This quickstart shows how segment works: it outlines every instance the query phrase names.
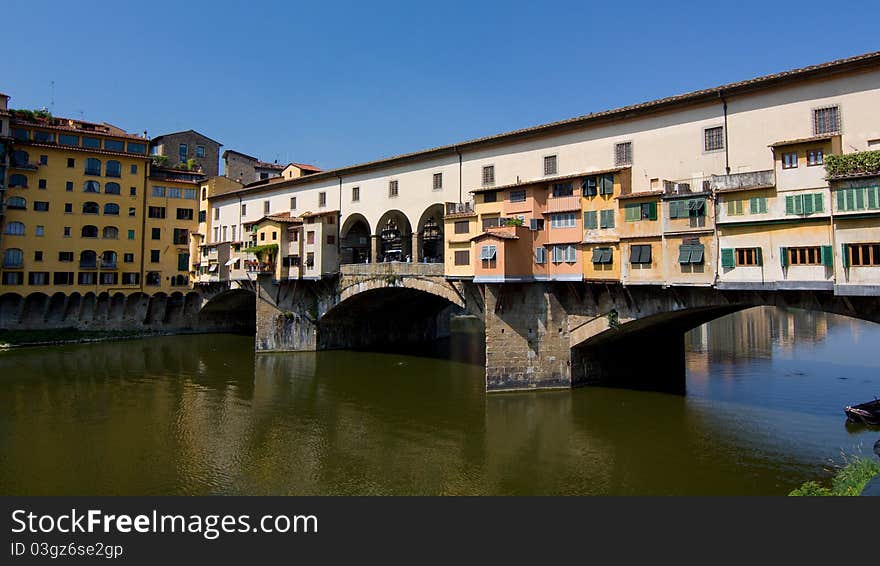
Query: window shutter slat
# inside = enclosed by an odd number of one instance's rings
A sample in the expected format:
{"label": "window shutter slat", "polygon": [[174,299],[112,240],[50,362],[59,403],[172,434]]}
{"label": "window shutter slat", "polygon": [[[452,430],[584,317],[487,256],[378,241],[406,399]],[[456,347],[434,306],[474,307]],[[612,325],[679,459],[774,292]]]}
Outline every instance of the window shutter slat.
{"label": "window shutter slat", "polygon": [[727,248],[721,250],[721,261],[722,267],[727,268],[734,268],[735,264],[734,249]]}

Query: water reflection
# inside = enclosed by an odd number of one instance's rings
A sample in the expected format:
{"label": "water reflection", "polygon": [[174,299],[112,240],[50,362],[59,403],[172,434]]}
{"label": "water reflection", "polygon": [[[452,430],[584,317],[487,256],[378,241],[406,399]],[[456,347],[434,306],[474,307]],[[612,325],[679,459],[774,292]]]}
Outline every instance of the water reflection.
{"label": "water reflection", "polygon": [[445,356],[478,363],[394,354],[336,352],[254,355],[252,339],[239,336],[184,336],[13,351],[0,354],[0,493],[133,494],[446,494],[550,493],[602,494],[781,493],[820,473],[827,460],[872,444],[878,433],[843,426],[842,406],[880,393],[874,349],[880,342],[880,326],[811,312],[752,309],[703,326],[688,335],[688,396],[599,388],[533,394],[485,395],[478,334],[463,332],[442,346]]}

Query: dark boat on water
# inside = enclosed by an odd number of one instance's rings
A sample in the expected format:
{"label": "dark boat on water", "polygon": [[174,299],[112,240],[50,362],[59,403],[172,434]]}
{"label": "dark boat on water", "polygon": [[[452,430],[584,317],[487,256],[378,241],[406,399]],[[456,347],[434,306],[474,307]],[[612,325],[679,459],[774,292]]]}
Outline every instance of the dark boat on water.
{"label": "dark boat on water", "polygon": [[880,425],[880,398],[875,400],[857,405],[845,407],[844,411],[848,419],[853,422],[877,426]]}

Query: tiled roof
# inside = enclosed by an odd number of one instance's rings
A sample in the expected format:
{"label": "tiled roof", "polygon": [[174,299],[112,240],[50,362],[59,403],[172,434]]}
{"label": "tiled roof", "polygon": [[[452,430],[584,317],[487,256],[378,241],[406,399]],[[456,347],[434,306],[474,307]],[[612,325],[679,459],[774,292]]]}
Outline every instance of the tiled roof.
{"label": "tiled roof", "polygon": [[87,148],[57,144],[28,141],[27,142],[17,140],[15,145],[27,145],[35,147],[42,147],[56,149],[68,150],[114,156],[126,157],[134,159],[141,159],[146,161],[150,159],[150,156],[143,154],[137,154],[104,150],[100,149]]}
{"label": "tiled roof", "polygon": [[[146,142],[147,138],[137,134],[130,134],[119,128],[108,124],[98,124],[71,119],[58,117],[53,117],[53,124],[40,121],[35,121],[19,118],[13,113],[13,124],[26,125],[48,130],[57,131],[73,132],[82,135],[90,135],[121,138]],[[62,125],[54,121],[57,120],[71,122],[75,124],[85,124],[107,129],[107,131],[79,128],[69,125]]]}
{"label": "tiled roof", "polygon": [[784,146],[829,140],[836,136],[841,135],[838,133],[833,134],[827,134],[797,139],[777,141],[767,146],[772,148],[775,147]]}
{"label": "tiled roof", "polygon": [[336,210],[330,210],[326,211],[314,212],[308,211],[300,215],[301,218],[316,217],[332,215],[338,215],[340,211]]}
{"label": "tiled roof", "polygon": [[515,188],[521,188],[534,185],[563,181],[583,177],[598,175],[608,173],[615,173],[631,167],[629,166],[571,174],[562,176],[548,177],[499,186],[481,187],[468,192],[477,193],[505,190]]}
{"label": "tiled roof", "polygon": [[487,229],[487,231],[472,238],[471,237],[471,242],[486,237],[496,237],[500,239],[511,240],[515,240],[520,238],[515,233],[515,227],[494,227]]}
{"label": "tiled roof", "polygon": [[[406,161],[424,159],[441,155],[454,154],[460,151],[515,140],[549,134],[554,132],[574,129],[593,124],[628,119],[668,109],[718,100],[721,96],[733,96],[767,89],[811,78],[824,77],[844,72],[880,66],[880,51],[877,51],[737,82],[594,113],[568,119],[447,145],[321,172],[295,179],[285,180],[284,185],[297,185],[358,172]],[[256,190],[245,187],[239,191]]]}
{"label": "tiled roof", "polygon": [[287,165],[292,165],[297,167],[302,170],[307,171],[321,172],[322,170],[315,166],[307,164],[297,163],[292,162]]}
{"label": "tiled roof", "polygon": [[880,177],[880,172],[854,172],[848,173],[835,175],[827,177],[827,180],[839,180],[854,179],[874,177]]}
{"label": "tiled roof", "polygon": [[659,196],[663,195],[665,191],[661,189],[656,189],[654,190],[636,192],[616,197],[618,200],[622,200],[635,199],[649,197]]}
{"label": "tiled roof", "polygon": [[279,170],[283,170],[286,166],[275,163],[271,163],[258,160],[255,166],[257,168],[272,169]]}

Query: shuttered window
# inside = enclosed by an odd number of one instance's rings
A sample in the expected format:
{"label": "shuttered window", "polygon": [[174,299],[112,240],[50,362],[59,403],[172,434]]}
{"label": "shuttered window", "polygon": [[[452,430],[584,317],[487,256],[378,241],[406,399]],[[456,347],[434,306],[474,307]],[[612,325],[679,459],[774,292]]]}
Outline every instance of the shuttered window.
{"label": "shuttered window", "polygon": [[838,211],[844,212],[849,211],[870,209],[873,210],[880,208],[880,185],[873,185],[871,186],[850,188],[837,190],[835,195]]}
{"label": "shuttered window", "polygon": [[600,211],[600,228],[606,229],[610,229],[615,227],[615,209],[609,209]]}
{"label": "shuttered window", "polygon": [[496,246],[492,245],[486,245],[481,247],[481,252],[480,259],[484,261],[490,261],[495,259],[497,251]]}
{"label": "shuttered window", "polygon": [[684,244],[679,246],[679,264],[702,264],[704,260],[704,246],[701,244]]}
{"label": "shuttered window", "polygon": [[630,245],[630,260],[632,264],[648,264],[652,263],[652,245]]}
{"label": "shuttered window", "polygon": [[546,264],[546,249],[543,247],[535,247],[535,264]]}
{"label": "shuttered window", "polygon": [[609,247],[600,247],[596,248],[593,248],[592,263],[597,264],[611,264],[613,260],[613,249]]}
{"label": "shuttered window", "polygon": [[807,194],[786,196],[786,215],[807,215],[824,212],[824,201],[822,193]]}
{"label": "shuttered window", "polygon": [[584,214],[584,229],[598,229],[598,215],[597,211],[585,211]]}

